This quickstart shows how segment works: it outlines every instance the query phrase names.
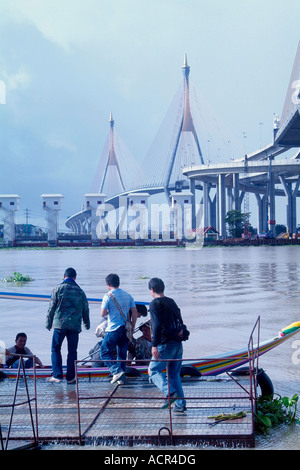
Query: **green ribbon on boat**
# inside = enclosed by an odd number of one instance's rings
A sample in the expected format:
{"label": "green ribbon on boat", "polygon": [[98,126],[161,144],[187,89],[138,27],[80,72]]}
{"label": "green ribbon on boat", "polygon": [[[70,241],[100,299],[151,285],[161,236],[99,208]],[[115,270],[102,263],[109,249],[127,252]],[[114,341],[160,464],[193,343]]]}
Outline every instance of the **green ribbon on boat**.
{"label": "green ribbon on boat", "polygon": [[299,327],[294,327],[290,328],[284,329],[281,331],[285,334],[288,334],[293,332],[299,329]]}
{"label": "green ribbon on boat", "polygon": [[289,324],[289,325],[281,330],[281,332],[284,334],[288,334],[297,331],[300,327],[300,322],[296,322]]}

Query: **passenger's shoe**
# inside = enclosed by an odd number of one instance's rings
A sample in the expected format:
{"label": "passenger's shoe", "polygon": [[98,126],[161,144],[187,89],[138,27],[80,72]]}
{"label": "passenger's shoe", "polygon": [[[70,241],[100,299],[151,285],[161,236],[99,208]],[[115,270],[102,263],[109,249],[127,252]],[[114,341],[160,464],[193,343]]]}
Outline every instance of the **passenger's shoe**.
{"label": "passenger's shoe", "polygon": [[116,382],[122,378],[124,374],[124,371],[120,371],[120,372],[114,375],[113,376],[113,377],[110,383],[112,384]]}
{"label": "passenger's shoe", "polygon": [[49,377],[45,380],[51,383],[60,383],[61,381],[61,379],[56,378],[52,376],[53,377]]}
{"label": "passenger's shoe", "polygon": [[71,380],[67,380],[67,384],[72,384],[76,383],[76,378],[75,378]]}
{"label": "passenger's shoe", "polygon": [[168,397],[167,396],[162,406],[161,405],[161,409],[165,409],[169,408],[169,404],[170,405],[176,401],[177,399],[177,397],[176,392],[172,392],[174,393],[170,394],[170,402]]}
{"label": "passenger's shoe", "polygon": [[180,407],[179,408],[176,404],[173,409],[174,412],[179,413],[185,412],[187,408],[185,407],[187,406]]}

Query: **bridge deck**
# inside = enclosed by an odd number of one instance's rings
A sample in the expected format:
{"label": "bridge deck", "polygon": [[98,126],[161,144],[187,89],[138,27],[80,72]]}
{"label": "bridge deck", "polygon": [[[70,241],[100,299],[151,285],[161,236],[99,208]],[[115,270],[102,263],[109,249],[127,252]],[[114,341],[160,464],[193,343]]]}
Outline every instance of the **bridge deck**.
{"label": "bridge deck", "polygon": [[[166,445],[187,444],[244,447],[254,447],[254,438],[250,400],[247,392],[227,376],[212,378],[182,378],[187,404],[187,410],[184,414],[161,409],[163,398],[159,390],[144,377],[134,378],[127,378],[125,385],[111,385],[107,378],[87,379],[79,379],[78,385],[80,414],[78,411],[78,398],[76,385],[68,385],[63,382],[59,384],[50,384],[41,379],[37,379],[38,442],[59,442],[80,443],[79,434],[81,434],[81,443],[101,445],[127,445],[132,446],[138,444]],[[10,438],[16,440],[23,441],[32,439],[33,434],[28,404],[16,407],[13,415]],[[16,380],[6,379],[0,382],[0,420],[3,438],[6,437],[10,419],[11,408],[2,406],[12,402]],[[246,416],[240,419],[228,420],[215,424],[215,420],[209,417],[224,413],[237,413],[241,411],[246,412]],[[17,394],[17,402],[25,401],[26,389],[21,378]],[[245,389],[249,389],[249,379],[244,377],[238,380]],[[32,396],[34,383],[33,379],[27,379],[29,390]],[[33,413],[35,419],[34,402]]]}

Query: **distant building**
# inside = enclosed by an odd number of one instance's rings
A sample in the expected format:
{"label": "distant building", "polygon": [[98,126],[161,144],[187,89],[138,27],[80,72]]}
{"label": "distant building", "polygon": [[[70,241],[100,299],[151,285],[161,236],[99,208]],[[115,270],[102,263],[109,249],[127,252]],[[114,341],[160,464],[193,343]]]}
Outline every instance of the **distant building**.
{"label": "distant building", "polygon": [[26,236],[33,237],[44,235],[44,234],[43,230],[39,227],[32,224],[16,224],[15,229],[16,233],[16,237],[22,237]]}

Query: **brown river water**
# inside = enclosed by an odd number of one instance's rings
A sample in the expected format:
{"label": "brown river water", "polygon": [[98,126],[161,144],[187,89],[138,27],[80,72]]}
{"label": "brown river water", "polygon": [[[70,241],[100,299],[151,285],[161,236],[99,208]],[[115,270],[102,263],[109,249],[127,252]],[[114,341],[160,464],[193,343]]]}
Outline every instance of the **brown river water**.
{"label": "brown river water", "polygon": [[[201,249],[169,248],[119,248],[43,249],[2,249],[0,253],[0,291],[50,295],[54,286],[61,282],[65,268],[72,266],[77,270],[77,282],[85,291],[88,297],[102,298],[106,291],[105,276],[112,271],[119,274],[122,288],[130,292],[137,301],[151,302],[147,283],[150,277],[161,277],[166,285],[165,294],[175,299],[181,309],[184,320],[191,332],[190,340],[184,344],[184,359],[198,359],[246,347],[254,324],[260,315],[260,337],[262,341],[273,337],[284,327],[295,321],[300,321],[300,246],[263,247],[208,247]],[[47,302],[40,302],[0,299],[0,339],[9,347],[13,345],[16,333],[24,330],[28,336],[27,346],[46,364],[50,364],[50,350],[52,334],[44,326],[48,306]],[[300,395],[300,350],[300,333],[260,358],[259,366],[263,368],[271,379],[276,393],[282,396]],[[255,449],[300,450],[300,424],[290,427],[280,426],[266,437],[258,436]],[[94,331],[100,319],[100,305],[90,305],[91,329],[81,332],[77,359],[85,358],[97,341]],[[35,280],[21,285],[1,282],[1,280],[15,272],[29,275]]]}

